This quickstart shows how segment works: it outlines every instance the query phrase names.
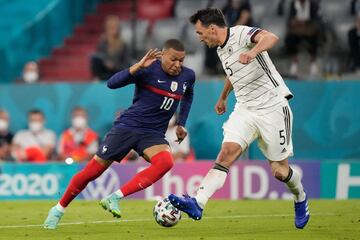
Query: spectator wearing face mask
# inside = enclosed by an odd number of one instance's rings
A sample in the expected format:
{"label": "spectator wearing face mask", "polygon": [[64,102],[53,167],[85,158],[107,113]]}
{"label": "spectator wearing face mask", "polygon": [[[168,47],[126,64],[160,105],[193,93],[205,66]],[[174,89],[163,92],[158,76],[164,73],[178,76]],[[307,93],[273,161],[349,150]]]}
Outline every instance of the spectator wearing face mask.
{"label": "spectator wearing face mask", "polygon": [[10,148],[13,137],[13,135],[9,130],[9,116],[8,112],[4,109],[0,109],[0,162],[3,161],[9,161],[13,160],[10,153],[11,148]]}
{"label": "spectator wearing face mask", "polygon": [[29,129],[21,130],[15,134],[13,141],[12,148],[12,154],[16,159],[17,161],[24,162],[45,162],[51,159],[54,149],[56,141],[56,136],[54,132],[44,127],[45,123],[45,117],[42,111],[37,109],[29,110],[28,117],[28,125]]}
{"label": "spectator wearing face mask", "polygon": [[38,82],[40,77],[38,64],[36,62],[32,61],[27,63],[26,63],[23,69],[22,75],[18,82],[22,83],[26,83],[30,84]]}
{"label": "spectator wearing face mask", "polygon": [[58,148],[59,160],[66,160],[67,163],[70,163],[74,161],[79,162],[89,161],[96,152],[99,144],[98,139],[97,133],[88,127],[88,117],[87,112],[84,108],[80,107],[75,107],[72,111],[71,127],[65,130],[62,134],[59,141]]}

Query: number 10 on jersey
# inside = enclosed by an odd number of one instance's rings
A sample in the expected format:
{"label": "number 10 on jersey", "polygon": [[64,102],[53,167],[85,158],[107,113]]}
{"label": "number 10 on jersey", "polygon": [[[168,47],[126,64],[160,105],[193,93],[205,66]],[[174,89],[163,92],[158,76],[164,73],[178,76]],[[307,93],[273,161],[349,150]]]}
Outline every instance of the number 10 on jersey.
{"label": "number 10 on jersey", "polygon": [[162,105],[161,104],[160,109],[169,110],[173,104],[174,103],[174,99],[173,98],[165,97],[164,98]]}

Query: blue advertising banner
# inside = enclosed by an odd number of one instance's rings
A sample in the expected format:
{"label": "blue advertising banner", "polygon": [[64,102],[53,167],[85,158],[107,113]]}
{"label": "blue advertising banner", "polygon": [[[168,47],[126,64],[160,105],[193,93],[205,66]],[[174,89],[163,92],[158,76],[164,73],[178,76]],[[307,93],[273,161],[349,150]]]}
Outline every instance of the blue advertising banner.
{"label": "blue advertising banner", "polygon": [[60,194],[64,192],[68,183],[72,176],[78,169],[78,165],[71,165],[55,163],[49,164],[4,164],[0,165],[0,200],[15,199],[58,199]]}

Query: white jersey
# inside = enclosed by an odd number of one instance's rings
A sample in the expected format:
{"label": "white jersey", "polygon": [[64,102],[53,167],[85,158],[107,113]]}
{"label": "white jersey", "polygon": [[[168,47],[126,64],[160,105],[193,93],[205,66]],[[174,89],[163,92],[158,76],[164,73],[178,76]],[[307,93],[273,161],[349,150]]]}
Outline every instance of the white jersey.
{"label": "white jersey", "polygon": [[273,64],[267,52],[265,51],[257,55],[258,56],[248,64],[241,64],[239,61],[240,54],[248,51],[256,44],[251,41],[251,38],[262,29],[239,25],[228,29],[227,37],[225,43],[217,48],[217,52],[226,73],[233,87],[235,96],[238,104],[244,105],[249,109],[268,109],[278,104],[284,100],[284,97],[289,98],[293,97],[291,93]]}

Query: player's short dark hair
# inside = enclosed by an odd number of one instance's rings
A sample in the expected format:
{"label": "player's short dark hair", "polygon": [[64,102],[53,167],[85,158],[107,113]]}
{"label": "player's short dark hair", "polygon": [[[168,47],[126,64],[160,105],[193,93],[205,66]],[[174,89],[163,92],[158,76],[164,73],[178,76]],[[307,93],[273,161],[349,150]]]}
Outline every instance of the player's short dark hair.
{"label": "player's short dark hair", "polygon": [[170,39],[166,40],[163,46],[164,49],[168,49],[171,48],[177,51],[185,51],[184,44],[183,46],[182,42],[177,39]]}
{"label": "player's short dark hair", "polygon": [[205,8],[207,9],[202,9],[197,11],[196,13],[189,17],[189,21],[193,24],[196,24],[198,20],[206,27],[208,27],[211,23],[220,27],[226,27],[225,18],[221,10],[217,8]]}
{"label": "player's short dark hair", "polygon": [[28,112],[28,116],[35,114],[39,114],[43,116],[44,117],[45,117],[43,112],[39,109],[32,109]]}

